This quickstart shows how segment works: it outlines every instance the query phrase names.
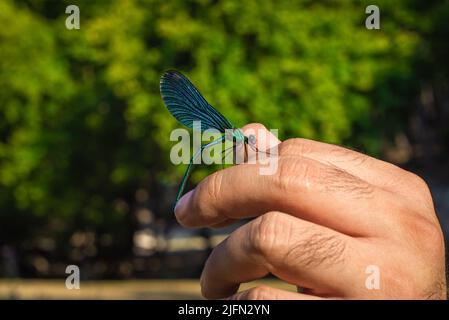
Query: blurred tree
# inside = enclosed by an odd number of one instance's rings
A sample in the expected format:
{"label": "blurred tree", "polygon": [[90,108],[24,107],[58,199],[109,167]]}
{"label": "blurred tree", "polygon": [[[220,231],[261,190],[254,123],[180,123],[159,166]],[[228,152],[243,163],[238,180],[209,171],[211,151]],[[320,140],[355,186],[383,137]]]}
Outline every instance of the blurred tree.
{"label": "blurred tree", "polygon": [[[448,4],[443,1],[378,1],[381,12],[381,30],[367,30],[364,26],[366,1],[210,1],[206,0],[166,1],[147,0],[95,1],[3,0],[0,4],[0,19],[5,27],[0,32],[0,241],[21,249],[39,246],[35,239],[50,237],[55,241],[56,250],[62,257],[74,252],[73,259],[97,255],[125,257],[131,250],[135,208],[145,205],[158,214],[168,216],[172,190],[185,168],[169,163],[170,131],[179,126],[166,110],[159,95],[159,77],[164,70],[174,68],[187,74],[211,103],[239,127],[249,122],[262,122],[269,128],[278,128],[281,139],[297,136],[345,144],[378,156],[389,138],[407,130],[409,117],[425,83],[438,80],[442,89],[449,79],[447,38]],[[81,13],[81,30],[65,29],[65,7],[70,4],[79,5]],[[95,250],[76,251],[77,239],[91,239],[73,236],[79,230],[94,234],[95,241],[81,241],[83,249],[93,245]],[[100,240],[103,235],[113,235],[114,241],[103,248]],[[195,172],[195,182],[211,172],[210,167]],[[142,190],[149,192],[142,205],[137,195]],[[441,96],[448,97],[447,86]],[[449,136],[447,125],[442,134]]]}

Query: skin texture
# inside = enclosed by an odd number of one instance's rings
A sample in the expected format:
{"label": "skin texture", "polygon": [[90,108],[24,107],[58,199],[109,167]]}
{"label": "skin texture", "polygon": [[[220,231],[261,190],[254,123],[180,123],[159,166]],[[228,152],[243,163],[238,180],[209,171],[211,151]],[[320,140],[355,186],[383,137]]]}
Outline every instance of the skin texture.
{"label": "skin texture", "polygon": [[[220,227],[244,218],[255,218],[239,228],[213,250],[204,268],[201,278],[202,293],[205,298],[256,299],[446,299],[445,253],[443,235],[434,208],[429,188],[420,177],[391,164],[342,147],[304,139],[292,139],[281,142],[271,135],[259,124],[249,124],[242,129],[245,134],[255,129],[259,150],[263,142],[268,149],[277,146],[278,169],[274,175],[259,175],[259,164],[241,164],[216,172],[205,179],[193,190],[182,197],[175,209],[177,220],[185,227]],[[258,287],[238,293],[239,284],[261,278],[269,273],[298,287],[298,292],[290,292],[267,287]],[[365,272],[370,265],[378,267],[380,278],[380,289],[367,289],[366,282],[371,274]]]}

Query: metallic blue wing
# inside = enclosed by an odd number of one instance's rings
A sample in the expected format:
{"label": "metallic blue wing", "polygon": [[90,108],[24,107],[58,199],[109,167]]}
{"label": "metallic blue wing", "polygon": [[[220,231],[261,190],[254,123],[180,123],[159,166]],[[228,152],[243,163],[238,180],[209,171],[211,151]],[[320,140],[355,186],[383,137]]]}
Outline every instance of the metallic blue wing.
{"label": "metallic blue wing", "polygon": [[232,125],[227,119],[208,103],[194,86],[184,75],[176,71],[167,71],[162,76],[160,82],[160,89],[162,98],[170,113],[181,123],[189,128],[193,128],[193,121],[201,121],[201,131],[213,128],[223,133],[225,132],[225,129],[233,129]]}

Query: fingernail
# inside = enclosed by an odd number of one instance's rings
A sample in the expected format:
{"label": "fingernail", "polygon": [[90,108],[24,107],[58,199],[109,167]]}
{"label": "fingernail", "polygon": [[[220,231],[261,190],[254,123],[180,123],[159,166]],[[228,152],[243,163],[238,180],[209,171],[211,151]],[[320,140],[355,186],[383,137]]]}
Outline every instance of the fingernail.
{"label": "fingernail", "polygon": [[183,196],[180,199],[175,206],[174,211],[175,215],[178,219],[183,218],[183,216],[187,213],[186,208],[185,208],[188,202],[189,202],[194,190],[191,190]]}

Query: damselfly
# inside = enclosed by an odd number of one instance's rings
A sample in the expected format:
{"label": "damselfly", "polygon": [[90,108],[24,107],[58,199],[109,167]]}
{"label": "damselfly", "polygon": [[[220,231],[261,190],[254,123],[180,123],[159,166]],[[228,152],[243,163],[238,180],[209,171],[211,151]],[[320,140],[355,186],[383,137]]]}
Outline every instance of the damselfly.
{"label": "damselfly", "polygon": [[[233,148],[243,144],[246,160],[248,156],[248,144],[253,150],[258,151],[256,145],[256,137],[252,135],[245,136],[241,130],[235,127],[219,112],[214,107],[210,105],[195,87],[186,77],[179,72],[175,71],[167,71],[162,76],[160,82],[160,89],[162,98],[170,113],[182,124],[193,129],[193,121],[200,121],[201,126],[200,128],[201,132],[210,129],[216,129],[222,134],[221,138],[202,145],[196,153],[192,156],[185,173],[181,181],[175,200],[175,205],[181,197],[187,181],[190,175],[194,161],[205,149],[224,142],[228,140],[233,142]],[[232,134],[225,134],[230,132]]]}

